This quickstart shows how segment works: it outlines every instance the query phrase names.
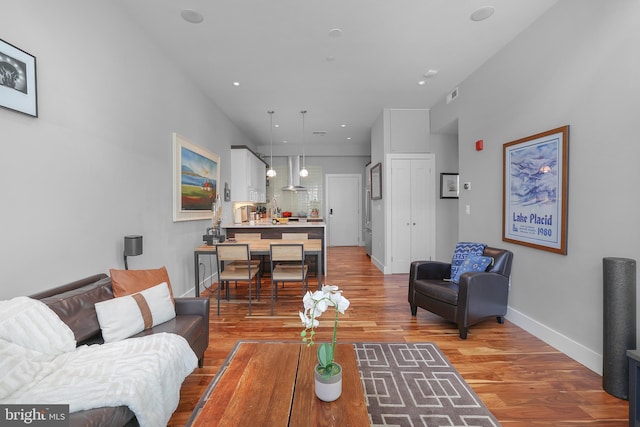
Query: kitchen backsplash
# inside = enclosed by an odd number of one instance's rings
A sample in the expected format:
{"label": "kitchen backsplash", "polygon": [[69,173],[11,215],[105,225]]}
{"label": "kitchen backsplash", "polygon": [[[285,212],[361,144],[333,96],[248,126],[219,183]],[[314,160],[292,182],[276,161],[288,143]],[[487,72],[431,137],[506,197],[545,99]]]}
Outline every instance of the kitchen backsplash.
{"label": "kitchen backsplash", "polygon": [[321,166],[315,166],[307,164],[306,167],[309,173],[306,178],[300,177],[300,184],[307,189],[294,192],[281,190],[287,185],[288,174],[286,165],[274,168],[277,173],[276,177],[268,178],[267,185],[267,197],[268,203],[264,204],[259,204],[259,206],[266,206],[268,209],[273,207],[274,196],[276,198],[276,206],[283,211],[290,211],[296,217],[300,212],[304,212],[310,215],[312,209],[318,209],[322,216],[323,184],[324,177]]}

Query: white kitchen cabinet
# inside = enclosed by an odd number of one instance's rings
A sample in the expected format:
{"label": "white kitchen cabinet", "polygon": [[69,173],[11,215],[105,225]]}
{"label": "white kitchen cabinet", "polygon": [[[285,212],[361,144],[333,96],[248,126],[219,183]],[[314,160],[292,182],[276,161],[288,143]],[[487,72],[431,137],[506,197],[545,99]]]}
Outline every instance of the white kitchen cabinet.
{"label": "white kitchen cabinet", "polygon": [[266,163],[261,159],[252,151],[244,146],[231,146],[231,199],[235,202],[245,202],[262,203],[266,202]]}

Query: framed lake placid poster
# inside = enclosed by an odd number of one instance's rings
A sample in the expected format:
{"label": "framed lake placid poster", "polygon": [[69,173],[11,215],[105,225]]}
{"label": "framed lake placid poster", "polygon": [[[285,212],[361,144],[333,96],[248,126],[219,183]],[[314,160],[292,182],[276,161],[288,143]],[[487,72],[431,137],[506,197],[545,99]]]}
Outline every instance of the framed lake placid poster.
{"label": "framed lake placid poster", "polygon": [[0,106],[6,108],[36,117],[38,116],[37,105],[36,72],[36,61],[35,57],[20,49],[0,39]]}
{"label": "framed lake placid poster", "polygon": [[567,254],[568,162],[569,125],[503,144],[503,241],[514,243],[561,254]]}
{"label": "framed lake placid poster", "polygon": [[218,195],[220,174],[219,168],[220,160],[218,155],[194,144],[178,134],[173,133],[173,222],[178,221],[212,219],[212,213],[213,203]]}

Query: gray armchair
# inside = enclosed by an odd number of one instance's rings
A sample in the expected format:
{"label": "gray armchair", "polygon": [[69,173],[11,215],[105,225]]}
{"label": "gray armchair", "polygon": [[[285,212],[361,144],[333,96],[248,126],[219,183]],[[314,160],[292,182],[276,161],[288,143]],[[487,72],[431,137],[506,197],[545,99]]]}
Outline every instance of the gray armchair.
{"label": "gray armchair", "polygon": [[413,261],[410,268],[408,298],[412,316],[416,316],[418,307],[434,313],[448,320],[457,324],[461,340],[467,338],[468,327],[488,318],[495,317],[500,324],[504,323],[503,317],[506,313],[509,289],[510,274],[513,255],[511,251],[489,247],[485,247],[483,255],[493,258],[493,263],[483,272],[468,272],[461,275],[458,284],[444,279],[449,279],[451,270],[451,264],[442,262],[428,261]]}

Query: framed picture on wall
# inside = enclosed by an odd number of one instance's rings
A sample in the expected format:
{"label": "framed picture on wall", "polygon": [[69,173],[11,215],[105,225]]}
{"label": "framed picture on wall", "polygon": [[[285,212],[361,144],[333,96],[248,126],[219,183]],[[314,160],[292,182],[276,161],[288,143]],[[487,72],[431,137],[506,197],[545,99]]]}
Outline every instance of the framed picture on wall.
{"label": "framed picture on wall", "polygon": [[173,133],[173,221],[179,221],[212,219],[213,211],[213,202],[218,198],[220,174],[220,160],[218,155],[192,143],[180,135]]}
{"label": "framed picture on wall", "polygon": [[568,158],[569,126],[565,126],[503,144],[503,241],[514,243],[560,254],[567,254]]}
{"label": "framed picture on wall", "polygon": [[377,164],[373,166],[370,170],[371,188],[371,200],[377,200],[382,199],[382,178],[381,163],[377,163]]}
{"label": "framed picture on wall", "polygon": [[37,105],[36,70],[36,58],[24,51],[0,39],[0,106],[6,108],[36,117],[38,116]]}
{"label": "framed picture on wall", "polygon": [[459,173],[440,173],[440,199],[459,199]]}

